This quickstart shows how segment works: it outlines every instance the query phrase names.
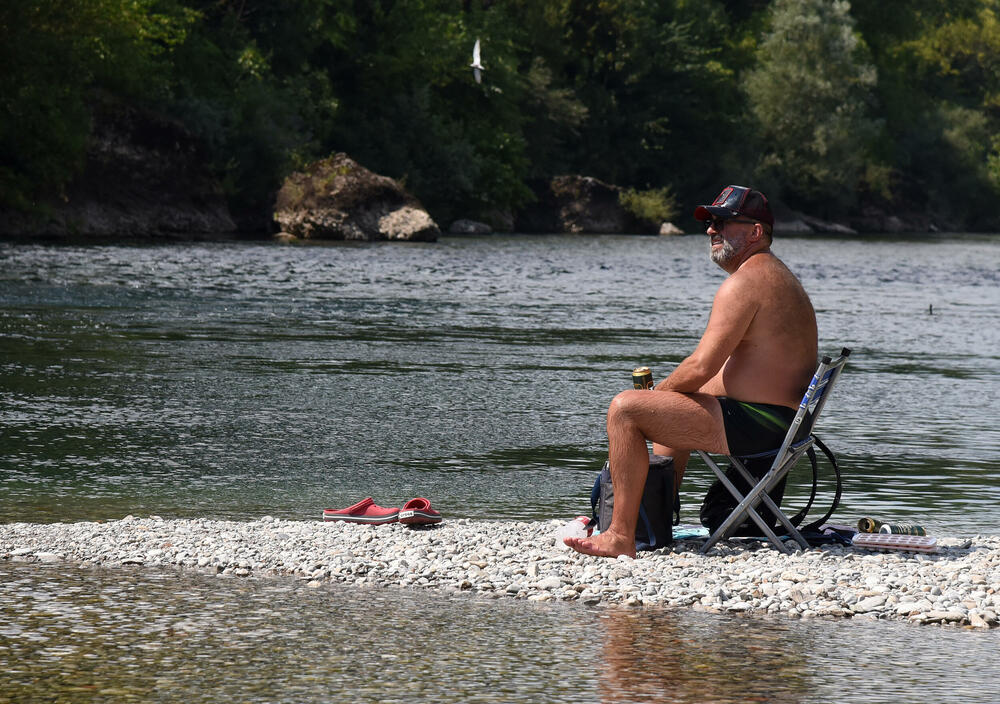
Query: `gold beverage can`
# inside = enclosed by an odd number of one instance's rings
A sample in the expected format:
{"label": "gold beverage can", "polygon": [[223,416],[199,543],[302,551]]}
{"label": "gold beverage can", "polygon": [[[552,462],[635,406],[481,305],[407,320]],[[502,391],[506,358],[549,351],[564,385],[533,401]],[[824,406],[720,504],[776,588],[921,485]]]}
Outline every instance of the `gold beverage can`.
{"label": "gold beverage can", "polygon": [[926,536],[926,531],[922,526],[914,524],[885,524],[880,527],[879,532],[883,534],[896,534],[905,535]]}
{"label": "gold beverage can", "polygon": [[638,367],[633,370],[632,375],[633,387],[636,389],[653,389],[653,378],[651,370],[647,367]]}
{"label": "gold beverage can", "polygon": [[864,533],[877,533],[884,524],[876,519],[866,517],[858,520],[858,531]]}

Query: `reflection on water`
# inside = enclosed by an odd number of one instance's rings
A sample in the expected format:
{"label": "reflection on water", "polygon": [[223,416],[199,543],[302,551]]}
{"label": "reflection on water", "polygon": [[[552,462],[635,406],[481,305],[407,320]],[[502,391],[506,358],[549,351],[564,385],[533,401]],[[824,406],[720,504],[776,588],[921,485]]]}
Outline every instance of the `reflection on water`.
{"label": "reflection on water", "polygon": [[698,617],[676,612],[651,610],[641,611],[610,610],[603,618],[601,702],[711,702],[719,704],[750,701],[801,702],[808,693],[811,643],[807,633],[776,626],[774,622],[749,623],[744,619]]}
{"label": "reflection on water", "polygon": [[0,571],[0,703],[119,701],[204,702],[404,702],[408,701],[473,702],[830,702],[868,704],[873,701],[986,704],[999,696],[1000,665],[995,656],[998,634],[880,622],[806,622],[711,615],[685,610],[590,608],[577,604],[545,604],[405,590],[326,585],[314,589],[294,580],[217,578],[188,571],[84,568],[6,563]]}
{"label": "reflection on water", "polygon": [[603,635],[600,702],[724,703],[729,702],[813,702],[864,703],[876,701],[909,702],[995,702],[1000,696],[1000,662],[994,657],[997,633],[975,633],[954,629],[920,629],[904,623],[841,621],[836,622],[713,616],[682,611],[612,609],[601,615]]}
{"label": "reflection on water", "polygon": [[[565,609],[532,609],[511,601],[474,601],[460,594],[452,599],[417,592],[331,586],[312,589],[288,579],[238,580],[154,570],[132,571],[0,565],[0,655],[11,667],[0,674],[0,702],[89,701],[96,693],[117,701],[217,702],[223,700],[255,702],[325,702],[343,700],[370,702],[439,701],[450,702],[574,701],[580,691],[594,690],[594,676],[585,669],[571,671],[588,655],[594,616],[584,611],[579,622]],[[556,682],[549,676],[552,667],[570,670]]]}

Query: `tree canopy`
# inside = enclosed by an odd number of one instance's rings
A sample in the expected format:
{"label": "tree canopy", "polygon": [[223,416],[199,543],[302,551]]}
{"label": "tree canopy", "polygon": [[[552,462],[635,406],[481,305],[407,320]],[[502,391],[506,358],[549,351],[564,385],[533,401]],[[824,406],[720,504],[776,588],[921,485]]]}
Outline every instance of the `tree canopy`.
{"label": "tree canopy", "polygon": [[[418,0],[298,0],[281,4],[256,0],[25,0],[0,5],[0,208],[26,209],[57,196],[81,169],[95,104],[110,99],[146,108],[178,122],[203,144],[233,209],[265,210],[285,175],[305,163],[341,150],[374,171],[399,179],[440,220],[510,213],[532,201],[531,185],[568,172],[597,177],[625,188],[637,201],[690,207],[731,182],[753,184],[788,202],[830,217],[868,207],[926,209],[967,228],[1000,231],[1000,0],[849,2],[845,0]],[[477,84],[469,67],[474,40],[481,40],[484,76]]]}

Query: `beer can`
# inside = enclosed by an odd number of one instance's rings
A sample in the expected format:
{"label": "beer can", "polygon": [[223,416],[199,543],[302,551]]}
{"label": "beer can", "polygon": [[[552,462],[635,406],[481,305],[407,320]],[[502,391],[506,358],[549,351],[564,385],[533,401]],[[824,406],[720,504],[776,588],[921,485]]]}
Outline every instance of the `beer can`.
{"label": "beer can", "polygon": [[632,375],[633,387],[636,389],[653,389],[653,378],[651,370],[647,367],[638,367],[633,370]]}
{"label": "beer can", "polygon": [[884,524],[876,519],[866,517],[858,520],[858,531],[864,533],[875,533],[879,531]]}
{"label": "beer can", "polygon": [[883,534],[896,534],[907,535],[926,536],[926,531],[922,526],[914,524],[883,524],[878,531]]}

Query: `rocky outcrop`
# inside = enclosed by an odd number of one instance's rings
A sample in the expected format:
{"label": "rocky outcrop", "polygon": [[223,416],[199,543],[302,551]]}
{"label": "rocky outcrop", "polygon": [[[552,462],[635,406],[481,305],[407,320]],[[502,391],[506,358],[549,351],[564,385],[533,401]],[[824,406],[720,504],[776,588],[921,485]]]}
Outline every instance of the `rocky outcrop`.
{"label": "rocky outcrop", "polygon": [[841,235],[925,233],[940,231],[934,220],[929,214],[918,212],[908,212],[892,213],[873,207],[864,207],[859,214],[849,216],[843,221],[830,221],[796,211],[777,209],[774,230],[776,234],[818,234]]}
{"label": "rocky outcrop", "polygon": [[497,208],[485,212],[482,217],[485,223],[491,228],[493,232],[502,233],[513,233],[515,230],[515,217],[512,210],[505,208]]}
{"label": "rocky outcrop", "polygon": [[914,209],[889,212],[882,208],[867,206],[862,208],[860,213],[850,219],[851,226],[860,232],[898,234],[903,233],[914,233],[939,232],[940,229],[930,214]]}
{"label": "rocky outcrop", "polygon": [[620,202],[621,189],[592,177],[570,175],[557,177],[544,184],[535,184],[534,189],[537,201],[520,212],[515,225],[517,230],[527,233],[570,233],[609,234],[630,233],[653,234],[658,232],[659,224],[641,221],[629,212]]}
{"label": "rocky outcrop", "polygon": [[0,235],[19,237],[70,237],[82,239],[148,237],[190,238],[199,236],[232,233],[237,228],[228,210],[221,187],[205,166],[206,160],[197,143],[181,125],[156,114],[110,101],[94,106],[92,131],[88,138],[83,173],[67,186],[62,199],[40,204],[36,214],[0,212]]}
{"label": "rocky outcrop", "polygon": [[410,195],[393,179],[373,173],[341,152],[288,176],[277,195],[274,218],[283,234],[305,239],[435,241],[440,235],[440,229],[416,199]]}
{"label": "rocky outcrop", "polygon": [[778,235],[813,234],[856,235],[856,231],[845,225],[836,222],[823,220],[816,217],[793,211],[778,212],[775,216],[774,233]]}

